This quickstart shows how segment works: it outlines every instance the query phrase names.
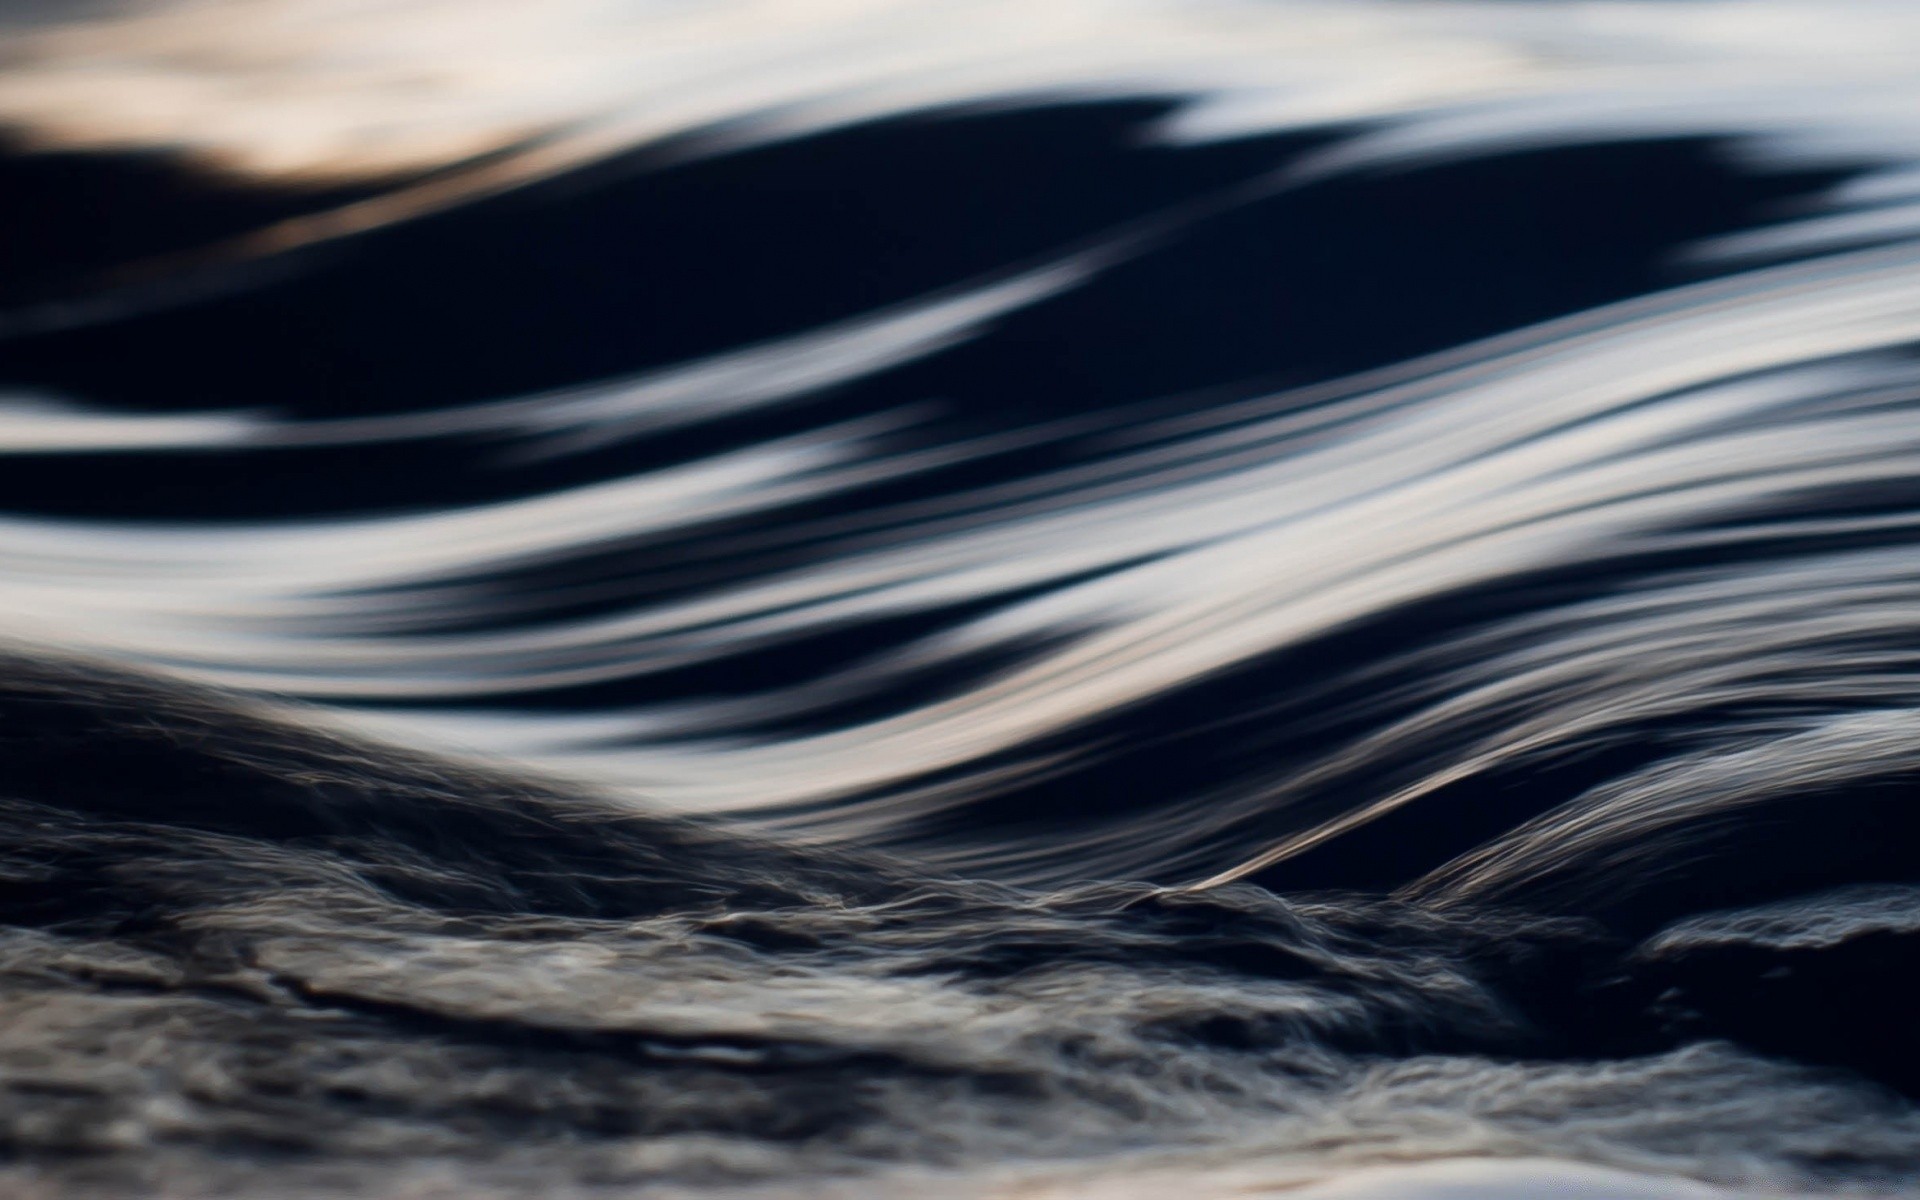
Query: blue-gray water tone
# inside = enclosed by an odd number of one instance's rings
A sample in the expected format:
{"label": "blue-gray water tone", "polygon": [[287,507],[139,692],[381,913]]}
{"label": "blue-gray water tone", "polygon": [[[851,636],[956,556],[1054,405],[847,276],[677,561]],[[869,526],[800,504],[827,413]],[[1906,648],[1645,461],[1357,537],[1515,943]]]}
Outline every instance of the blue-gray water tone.
{"label": "blue-gray water tone", "polygon": [[1920,8],[1893,0],[548,0],[171,0],[32,4],[0,5],[0,1191],[30,1197],[746,1198],[1740,1200],[1920,1193],[1920,286]]}

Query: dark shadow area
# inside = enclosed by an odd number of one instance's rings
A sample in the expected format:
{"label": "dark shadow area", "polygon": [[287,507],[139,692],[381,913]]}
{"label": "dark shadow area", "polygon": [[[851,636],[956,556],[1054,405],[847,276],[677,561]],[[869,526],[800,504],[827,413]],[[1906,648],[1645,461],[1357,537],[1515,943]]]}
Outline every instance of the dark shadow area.
{"label": "dark shadow area", "polygon": [[[325,211],[377,195],[403,181],[327,186],[264,185],[200,168],[178,156],[160,152],[39,150],[0,136],[0,310],[110,287],[155,260],[181,255],[260,230],[281,221]],[[0,341],[0,359],[10,350]]]}
{"label": "dark shadow area", "polygon": [[[1831,184],[1840,171],[1752,176],[1700,139],[1559,148],[1343,178],[1272,194],[1254,183],[1331,134],[1258,139],[1187,149],[1142,144],[1138,136],[1170,103],[1131,101],[891,120],[700,161],[664,163],[647,153],[332,246],[303,272],[251,291],[109,325],[0,343],[0,384],[139,411],[263,408],[310,418],[415,411],[614,378],[797,333],[1036,262],[1179,213],[1142,254],[1070,294],[998,321],[989,336],[815,397],[574,458],[503,468],[489,438],[371,447],[95,457],[99,471],[72,472],[70,458],[15,459],[0,486],[0,506],[55,515],[262,516],[439,506],[522,494],[666,465],[906,404],[935,400],[950,414],[906,439],[929,443],[1203,390],[1235,396],[1386,364],[1678,281],[1668,255],[1691,240],[1744,227],[1769,206]],[[1045,450],[876,492],[858,491],[779,517],[803,521],[1044,468]],[[121,188],[115,210],[132,207],[138,192]]]}

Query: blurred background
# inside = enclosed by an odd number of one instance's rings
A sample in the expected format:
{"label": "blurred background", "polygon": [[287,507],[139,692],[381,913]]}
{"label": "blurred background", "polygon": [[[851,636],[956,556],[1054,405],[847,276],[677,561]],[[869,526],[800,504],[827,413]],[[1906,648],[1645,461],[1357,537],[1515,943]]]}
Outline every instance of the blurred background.
{"label": "blurred background", "polygon": [[[1887,686],[1780,644],[1790,698],[1752,701],[1718,673],[1752,650],[1732,613],[1851,575],[1808,554],[1907,546],[1920,285],[1906,248],[1920,218],[1920,11],[1899,0],[912,0],[178,0],[13,3],[0,8],[0,629],[34,644],[88,651],[322,709],[338,725],[560,774],[646,806],[743,818],[793,837],[867,842],[1010,879],[1207,878],[1281,846],[1289,885],[1397,886],[1598,785],[1672,755],[1880,704]],[[1527,724],[1528,705],[1548,705],[1559,733]]]}

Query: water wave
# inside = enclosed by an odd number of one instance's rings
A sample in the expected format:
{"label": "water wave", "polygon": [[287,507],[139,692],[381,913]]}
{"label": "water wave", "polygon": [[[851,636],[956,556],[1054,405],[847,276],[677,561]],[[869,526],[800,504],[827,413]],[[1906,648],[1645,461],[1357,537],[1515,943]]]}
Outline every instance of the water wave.
{"label": "water wave", "polygon": [[[1412,1159],[1536,1159],[1779,1193],[1912,1188],[1920,1050],[1902,1012],[1916,972],[1914,734],[1920,731],[1920,186],[1918,19],[1899,3],[1003,3],[463,6],[192,0],[137,11],[21,16],[0,92],[18,208],[58,243],[7,280],[0,317],[0,629],[9,639],[6,984],[21,1015],[0,1043],[17,1185],[169,1194],[383,1188],[397,1195],[787,1187],[848,1194],[1123,1195],[1155,1178],[1217,1189],[1447,1195],[1448,1176],[1336,1175]],[[1495,1164],[1458,1187],[1561,1187],[1633,1195],[1634,1178]],[[125,224],[102,249],[66,188]]]}

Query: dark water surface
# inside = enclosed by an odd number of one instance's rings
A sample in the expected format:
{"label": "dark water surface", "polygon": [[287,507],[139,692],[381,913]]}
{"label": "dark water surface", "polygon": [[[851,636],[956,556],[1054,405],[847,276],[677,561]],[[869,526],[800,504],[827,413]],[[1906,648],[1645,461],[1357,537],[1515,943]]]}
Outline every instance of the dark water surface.
{"label": "dark water surface", "polygon": [[[682,10],[439,13],[425,2],[358,19],[250,0],[230,7],[28,15],[0,112],[0,544],[0,1186],[26,1196],[1711,1196],[1920,1192],[1920,809],[1920,270],[1907,20],[1897,6],[1389,4],[1214,6],[1063,4],[1051,18],[986,3],[907,19],[883,5],[765,7],[765,31]],[[383,74],[416,22],[446,48],[440,76]],[[247,79],[253,120],[209,99]],[[816,64],[849,98],[816,112]]]}

